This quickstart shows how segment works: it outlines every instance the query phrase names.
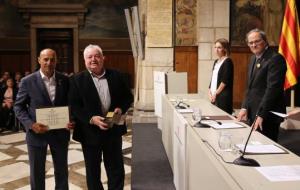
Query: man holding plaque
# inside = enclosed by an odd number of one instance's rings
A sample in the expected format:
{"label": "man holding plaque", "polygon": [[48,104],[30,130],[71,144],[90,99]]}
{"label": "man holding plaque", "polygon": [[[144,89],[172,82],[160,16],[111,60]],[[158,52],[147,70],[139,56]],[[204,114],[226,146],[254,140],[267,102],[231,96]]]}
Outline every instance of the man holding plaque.
{"label": "man holding plaque", "polygon": [[133,97],[127,83],[121,73],[114,70],[104,68],[104,57],[101,48],[97,45],[88,45],[84,51],[84,59],[87,70],[74,75],[70,83],[70,95],[69,97],[72,115],[75,120],[76,124],[73,135],[74,140],[81,142],[85,161],[87,186],[89,190],[102,190],[103,188],[101,181],[100,165],[102,160],[102,153],[108,179],[108,189],[122,190],[124,185],[124,178],[125,174],[124,170],[122,150],[122,136],[127,130],[125,124],[120,125],[110,124],[118,117],[111,116],[112,120],[107,122],[109,115],[125,114],[133,101]]}
{"label": "man holding plaque", "polygon": [[[48,144],[52,154],[52,158],[54,167],[55,181],[55,190],[68,190],[68,171],[67,160],[68,146],[70,137],[70,133],[68,129],[73,127],[72,123],[64,123],[60,125],[64,128],[56,129],[51,129],[51,125],[46,122],[42,123],[36,120],[39,108],[51,108],[50,114],[49,116],[47,111],[41,118],[48,117],[48,122],[58,124],[58,119],[54,118],[56,112],[55,108],[69,105],[68,104],[68,99],[69,79],[65,76],[55,70],[57,59],[56,52],[51,49],[43,49],[40,53],[38,60],[40,66],[39,70],[23,78],[21,81],[18,93],[15,102],[14,109],[16,116],[26,129],[26,138],[28,150],[30,167],[30,179],[31,189],[44,190],[45,188],[45,166]],[[58,115],[68,120],[69,114],[63,112]]]}

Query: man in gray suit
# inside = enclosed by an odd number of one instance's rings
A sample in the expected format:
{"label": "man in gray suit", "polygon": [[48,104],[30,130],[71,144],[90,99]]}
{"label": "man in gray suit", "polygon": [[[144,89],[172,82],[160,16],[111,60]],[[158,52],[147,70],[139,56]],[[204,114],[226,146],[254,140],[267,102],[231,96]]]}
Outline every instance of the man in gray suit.
{"label": "man in gray suit", "polygon": [[68,123],[65,129],[48,130],[48,127],[41,123],[36,123],[36,109],[39,108],[46,107],[67,106],[68,100],[69,79],[61,73],[55,71],[57,59],[55,50],[50,49],[45,49],[40,52],[38,59],[40,66],[39,70],[23,78],[21,81],[18,93],[16,99],[14,109],[16,116],[26,129],[26,138],[28,150],[30,167],[30,179],[31,189],[44,190],[45,188],[45,166],[48,144],[52,154],[55,178],[55,190],[68,190],[68,177],[67,154],[70,135],[69,129],[73,127],[73,123]]}

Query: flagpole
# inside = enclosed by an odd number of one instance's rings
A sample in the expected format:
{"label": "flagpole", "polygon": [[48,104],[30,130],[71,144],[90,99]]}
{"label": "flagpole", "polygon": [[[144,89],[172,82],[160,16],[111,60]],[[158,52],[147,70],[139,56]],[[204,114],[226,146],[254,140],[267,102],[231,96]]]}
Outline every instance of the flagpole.
{"label": "flagpole", "polygon": [[295,90],[294,86],[298,83],[297,79],[300,74],[300,67],[299,63],[300,59],[300,41],[299,43],[300,37],[299,22],[296,4],[296,0],[286,0],[286,7],[284,16],[282,26],[279,45],[279,53],[285,58],[287,67],[286,77],[285,82],[284,89],[291,89],[290,98],[290,105],[292,109],[295,107]]}
{"label": "flagpole", "polygon": [[295,106],[295,91],[292,87],[291,92],[290,99],[291,103],[291,105],[290,103],[292,110]]}

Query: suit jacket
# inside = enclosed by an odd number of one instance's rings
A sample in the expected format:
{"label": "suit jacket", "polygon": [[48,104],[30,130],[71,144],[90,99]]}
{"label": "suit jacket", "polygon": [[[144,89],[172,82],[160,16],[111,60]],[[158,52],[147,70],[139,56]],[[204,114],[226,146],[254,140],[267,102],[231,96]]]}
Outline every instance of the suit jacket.
{"label": "suit jacket", "polygon": [[[283,120],[269,112],[274,111],[284,113],[286,112],[285,100],[284,95],[284,85],[286,69],[286,63],[284,58],[279,54],[270,48],[267,48],[261,57],[260,66],[256,66],[255,59],[256,61],[254,54],[250,59],[250,63],[248,67],[248,82],[246,95],[243,103],[242,107],[247,109],[248,113],[248,117],[251,123],[254,121],[256,115],[260,116],[265,120],[269,120],[280,123]],[[254,68],[257,70],[254,75]]]}
{"label": "suit jacket", "polygon": [[36,115],[35,111],[37,108],[59,106],[68,106],[68,100],[69,78],[58,72],[55,73],[56,85],[56,89],[55,100],[52,104],[45,85],[42,79],[39,70],[23,78],[21,81],[18,93],[15,102],[14,109],[16,116],[19,120],[24,126],[26,130],[26,140],[29,145],[38,146],[45,146],[51,141],[59,141],[63,142],[68,143],[70,136],[70,132],[65,129],[51,130],[44,134],[38,134],[34,133],[31,129],[32,124],[36,122]]}
{"label": "suit jacket", "polygon": [[[215,105],[230,114],[231,114],[233,110],[233,81],[234,75],[233,77],[234,72],[233,63],[231,59],[230,58],[226,58],[222,64],[219,70],[217,80],[217,89],[221,83],[222,82],[227,85],[225,87],[219,95],[217,95],[215,103]],[[214,68],[217,61],[217,59],[214,63],[213,68]],[[209,89],[211,85],[210,83],[209,87]]]}
{"label": "suit jacket", "polygon": [[[76,123],[73,135],[73,139],[86,144],[93,145],[97,145],[102,142],[102,139],[113,136],[121,136],[127,132],[126,126],[115,126],[110,129],[106,131],[100,129],[100,128],[89,123],[92,116],[98,115],[99,116],[105,117],[101,110],[101,101],[99,97],[98,93],[93,81],[91,74],[87,70],[73,76],[70,83],[70,92],[69,97],[71,109],[72,116]],[[106,69],[106,73],[105,76],[107,80],[109,88],[111,99],[111,103],[109,111],[114,111],[115,108],[118,107],[122,109],[123,113],[125,113],[131,105],[133,101],[133,96],[130,90],[128,85],[125,81],[121,73],[113,70]]]}

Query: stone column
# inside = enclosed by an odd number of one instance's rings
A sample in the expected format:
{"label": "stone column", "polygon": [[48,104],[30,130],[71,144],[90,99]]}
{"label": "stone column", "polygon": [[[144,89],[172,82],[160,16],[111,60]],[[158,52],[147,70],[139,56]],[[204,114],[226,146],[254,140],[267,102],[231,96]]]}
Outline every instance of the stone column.
{"label": "stone column", "polygon": [[173,48],[146,48],[145,55],[145,59],[140,63],[140,77],[139,96],[139,100],[137,106],[136,104],[137,109],[148,110],[153,110],[154,108],[154,99],[153,72],[156,71],[162,71],[164,72],[173,71]]}
{"label": "stone column", "polygon": [[229,40],[229,22],[230,18],[229,14],[230,10],[230,0],[198,0],[198,12],[197,10],[198,17],[197,22],[198,20],[198,92],[203,94],[207,96],[208,86],[211,79],[212,70],[213,62],[216,57],[214,51],[214,41],[219,38],[225,38]]}
{"label": "stone column", "polygon": [[[144,59],[138,62],[139,70],[139,76],[136,76],[139,81],[138,91],[139,93],[138,103],[134,106],[138,109],[145,110],[154,110],[154,102],[153,79],[153,71],[165,71],[163,72],[173,71],[173,50],[172,43],[166,46],[159,44],[159,42],[155,43],[147,43],[147,39],[149,41],[149,37],[152,33],[154,28],[153,23],[149,24],[149,18],[147,18],[151,12],[152,16],[154,12],[158,10],[151,10],[154,9],[153,4],[150,6],[146,6],[154,0],[139,0],[139,13],[141,21],[142,32],[145,37],[145,55]],[[169,20],[171,24],[172,22],[172,11],[167,14]],[[163,3],[170,2],[172,3],[172,0],[164,0]],[[170,25],[171,28],[166,28],[172,30],[172,24]],[[172,35],[166,37],[168,38],[172,38]],[[161,15],[156,15],[157,17],[161,17]],[[161,6],[158,4],[157,2],[157,6]],[[157,36],[158,38],[161,36]]]}

